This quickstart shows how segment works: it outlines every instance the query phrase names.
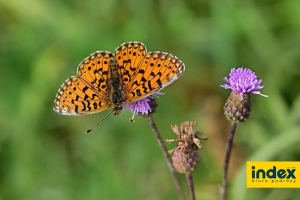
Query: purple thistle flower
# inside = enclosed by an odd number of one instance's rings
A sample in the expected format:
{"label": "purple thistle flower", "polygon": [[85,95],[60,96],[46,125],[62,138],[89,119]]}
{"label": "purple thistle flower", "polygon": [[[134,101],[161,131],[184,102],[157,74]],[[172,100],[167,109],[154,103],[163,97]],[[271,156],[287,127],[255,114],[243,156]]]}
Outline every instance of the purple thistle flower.
{"label": "purple thistle flower", "polygon": [[160,93],[160,91],[158,91],[154,93],[154,94],[137,101],[130,103],[125,103],[123,104],[124,110],[130,110],[133,114],[132,120],[134,118],[135,114],[147,115],[152,111],[150,103],[153,99],[154,101],[154,97],[159,97],[156,95],[164,95],[164,93]]}
{"label": "purple thistle flower", "polygon": [[226,89],[231,89],[234,91],[239,92],[242,98],[244,94],[250,93],[254,94],[258,94],[265,97],[269,97],[266,95],[261,94],[258,90],[262,89],[264,87],[259,84],[263,81],[261,80],[257,80],[257,75],[256,77],[255,72],[253,72],[249,69],[238,68],[237,71],[234,67],[229,74],[230,78],[225,77],[224,80],[231,85],[225,84],[224,84],[220,86]]}
{"label": "purple thistle flower", "polygon": [[243,122],[249,118],[251,111],[250,94],[258,94],[265,97],[269,96],[261,94],[259,90],[263,88],[263,86],[260,86],[262,80],[257,80],[257,75],[249,69],[238,68],[238,69],[233,68],[229,74],[230,78],[225,77],[224,80],[230,85],[226,84],[220,85],[226,89],[232,89],[231,93],[228,98],[225,104],[224,109],[224,113],[227,119],[233,122]]}

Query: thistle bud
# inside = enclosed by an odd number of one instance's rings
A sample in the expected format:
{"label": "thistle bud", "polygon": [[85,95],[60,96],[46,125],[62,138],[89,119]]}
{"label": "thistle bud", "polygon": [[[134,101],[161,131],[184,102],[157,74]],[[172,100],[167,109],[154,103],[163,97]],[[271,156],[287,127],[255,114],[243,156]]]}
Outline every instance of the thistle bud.
{"label": "thistle bud", "polygon": [[250,94],[247,93],[243,94],[243,99],[238,92],[234,91],[232,91],[225,104],[224,109],[224,113],[226,117],[229,121],[236,122],[241,122],[245,121],[249,117],[251,110],[250,98]]}

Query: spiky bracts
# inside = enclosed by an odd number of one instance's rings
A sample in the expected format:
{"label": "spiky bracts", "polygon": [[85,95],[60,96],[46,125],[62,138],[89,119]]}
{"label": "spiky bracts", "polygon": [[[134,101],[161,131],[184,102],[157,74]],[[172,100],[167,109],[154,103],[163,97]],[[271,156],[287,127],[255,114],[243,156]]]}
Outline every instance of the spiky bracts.
{"label": "spiky bracts", "polygon": [[225,104],[224,109],[224,113],[226,117],[229,121],[236,122],[242,122],[246,120],[249,116],[251,112],[250,94],[245,93],[242,98],[239,93],[235,91],[232,91]]}

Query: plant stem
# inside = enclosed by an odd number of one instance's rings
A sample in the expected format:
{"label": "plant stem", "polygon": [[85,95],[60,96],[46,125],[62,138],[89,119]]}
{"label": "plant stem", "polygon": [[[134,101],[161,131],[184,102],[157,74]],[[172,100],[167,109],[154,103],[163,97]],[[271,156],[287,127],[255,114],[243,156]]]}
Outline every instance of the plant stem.
{"label": "plant stem", "polygon": [[186,173],[186,177],[188,185],[189,191],[190,200],[195,200],[194,186],[193,181],[192,174],[190,173]]}
{"label": "plant stem", "polygon": [[178,175],[175,169],[172,164],[172,162],[166,147],[161,137],[159,132],[158,131],[154,121],[152,117],[153,116],[148,116],[150,117],[147,117],[149,123],[154,133],[161,148],[165,157],[170,170],[174,180],[177,190],[179,194],[180,199],[183,200],[185,199],[184,195],[179,179]]}
{"label": "plant stem", "polygon": [[234,134],[237,126],[237,124],[236,122],[232,122],[228,139],[226,147],[225,158],[224,163],[224,167],[223,178],[221,192],[221,200],[225,200],[226,198],[227,180],[228,169],[230,157],[230,155],[232,147]]}

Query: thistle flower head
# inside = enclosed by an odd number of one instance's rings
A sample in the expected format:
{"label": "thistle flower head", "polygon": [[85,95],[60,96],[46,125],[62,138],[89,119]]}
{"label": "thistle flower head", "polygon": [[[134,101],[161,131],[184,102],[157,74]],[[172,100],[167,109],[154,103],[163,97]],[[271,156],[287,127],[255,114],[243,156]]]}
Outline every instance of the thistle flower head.
{"label": "thistle flower head", "polygon": [[232,68],[230,74],[229,73],[230,78],[225,77],[224,80],[230,85],[226,84],[220,85],[226,89],[231,89],[234,91],[239,92],[243,99],[243,95],[247,93],[258,94],[265,97],[269,97],[268,96],[261,94],[259,90],[263,88],[264,87],[259,85],[262,81],[261,79],[257,81],[257,77],[254,72],[249,69],[238,68],[238,69]]}
{"label": "thistle flower head", "polygon": [[130,110],[133,114],[132,120],[134,118],[135,114],[139,114],[145,116],[155,112],[157,105],[154,97],[157,97],[157,95],[163,95],[163,93],[161,93],[158,91],[154,93],[154,94],[137,101],[130,103],[123,103],[124,111],[127,109]]}
{"label": "thistle flower head", "polygon": [[227,119],[234,122],[242,122],[248,119],[251,112],[250,94],[258,94],[265,97],[269,97],[268,96],[261,94],[259,90],[263,88],[260,84],[263,80],[257,80],[257,75],[249,69],[245,68],[245,69],[241,68],[235,69],[233,68],[230,73],[230,78],[225,77],[224,79],[229,84],[220,85],[226,89],[233,89],[225,104],[224,109],[224,113]]}
{"label": "thistle flower head", "polygon": [[194,171],[198,165],[200,161],[199,153],[198,149],[202,147],[200,139],[201,140],[208,139],[205,137],[200,137],[198,136],[202,133],[199,131],[195,131],[193,130],[197,123],[190,122],[186,121],[181,124],[181,129],[179,132],[178,127],[176,124],[175,126],[171,125],[172,130],[175,132],[178,138],[177,139],[167,140],[167,142],[177,142],[176,147],[169,151],[170,155],[174,150],[174,154],[172,158],[173,162],[173,164],[176,170],[181,173],[188,173]]}

